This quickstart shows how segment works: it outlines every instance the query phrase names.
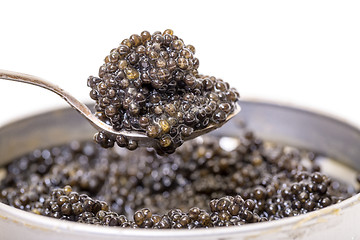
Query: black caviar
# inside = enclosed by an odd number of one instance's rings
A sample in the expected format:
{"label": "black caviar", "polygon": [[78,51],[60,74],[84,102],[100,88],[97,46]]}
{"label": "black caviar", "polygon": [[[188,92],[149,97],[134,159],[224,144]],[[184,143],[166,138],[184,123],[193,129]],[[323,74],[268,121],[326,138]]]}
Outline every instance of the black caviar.
{"label": "black caviar", "polygon": [[121,148],[104,149],[92,142],[75,142],[47,149],[38,149],[14,161],[4,168],[6,173],[0,184],[0,201],[11,206],[33,213],[60,219],[85,223],[132,228],[185,228],[189,229],[239,225],[281,219],[286,217],[295,216],[320,209],[339,202],[355,194],[355,189],[322,173],[315,153],[263,141],[246,129],[237,139],[238,145],[231,151],[223,149],[219,142],[220,137],[206,136],[184,143],[173,155],[159,157],[153,149],[137,149],[133,153]]}
{"label": "black caviar", "polygon": [[[168,29],[163,32],[155,32],[151,34],[147,31],[143,31],[140,35],[134,34],[122,41],[119,47],[112,49],[99,70],[98,77],[90,76],[88,80],[88,85],[91,89],[90,96],[96,103],[95,108],[97,117],[117,130],[128,130],[144,132],[149,137],[157,140],[158,144],[156,149],[160,153],[173,153],[193,131],[205,128],[211,124],[223,123],[234,110],[235,103],[239,97],[239,93],[226,82],[221,79],[210,76],[198,74],[199,61],[195,56],[195,48],[191,45],[185,45],[184,41]],[[135,150],[138,146],[137,142],[126,139],[125,135],[117,138],[103,132],[99,132],[94,137],[95,141],[105,148],[113,147],[115,142],[121,147],[126,147],[130,150]]]}

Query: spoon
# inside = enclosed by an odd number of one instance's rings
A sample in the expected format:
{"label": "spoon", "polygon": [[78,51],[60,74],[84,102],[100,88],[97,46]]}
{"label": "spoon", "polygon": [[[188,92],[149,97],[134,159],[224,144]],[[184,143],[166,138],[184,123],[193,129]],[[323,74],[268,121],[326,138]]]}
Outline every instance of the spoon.
{"label": "spoon", "polygon": [[[0,70],[0,79],[15,81],[29,84],[44,88],[53,92],[57,94],[65,100],[69,105],[80,113],[84,117],[99,131],[103,131],[115,137],[119,135],[125,136],[129,140],[131,139],[137,141],[138,146],[149,147],[157,148],[157,143],[156,139],[150,138],[147,136],[145,132],[135,131],[131,131],[123,130],[117,131],[112,128],[112,126],[108,125],[97,118],[86,105],[82,103],[74,97],[58,86],[47,81],[39,77],[21,73],[5,70]],[[226,122],[228,121],[240,112],[240,106],[236,102],[234,110],[227,118],[224,122],[217,124],[210,124],[205,128],[198,130],[193,131],[193,133],[184,140],[189,140],[201,135],[202,135],[222,126]]]}

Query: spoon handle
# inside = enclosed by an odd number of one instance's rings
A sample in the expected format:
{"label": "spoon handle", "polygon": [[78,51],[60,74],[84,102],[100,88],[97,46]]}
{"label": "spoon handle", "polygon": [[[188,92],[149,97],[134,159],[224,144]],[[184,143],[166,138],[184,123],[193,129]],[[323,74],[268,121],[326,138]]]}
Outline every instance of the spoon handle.
{"label": "spoon handle", "polygon": [[140,140],[143,142],[139,145],[146,146],[151,146],[153,143],[153,141],[147,138],[145,134],[138,133],[131,131],[117,131],[112,128],[112,126],[108,125],[97,118],[86,105],[81,102],[74,97],[58,86],[47,81],[39,77],[34,76],[22,73],[5,70],[0,69],[0,79],[15,81],[29,84],[44,88],[51,91],[55,93],[64,99],[69,105],[80,113],[84,117],[99,131],[104,131],[114,136],[120,135],[124,135],[133,139]]}
{"label": "spoon handle", "polygon": [[102,122],[94,116],[89,108],[84,104],[58,86],[47,81],[39,77],[34,76],[22,73],[5,70],[0,69],[0,79],[15,81],[29,84],[44,88],[51,91],[55,93],[64,99],[71,107],[75,109],[89,121],[95,128],[100,129],[110,129],[109,126]]}

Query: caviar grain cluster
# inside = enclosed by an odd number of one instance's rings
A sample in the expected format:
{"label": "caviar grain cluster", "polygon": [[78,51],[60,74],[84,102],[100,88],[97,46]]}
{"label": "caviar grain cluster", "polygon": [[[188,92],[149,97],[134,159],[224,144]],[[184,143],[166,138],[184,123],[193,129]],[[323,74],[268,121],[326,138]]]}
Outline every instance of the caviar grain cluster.
{"label": "caviar grain cluster", "polygon": [[14,207],[38,214],[60,219],[85,223],[132,228],[184,228],[189,229],[239,225],[274,220],[302,214],[320,209],[336,203],[355,194],[354,188],[331,178],[321,172],[316,155],[311,152],[301,151],[295,148],[261,141],[249,131],[245,130],[237,140],[239,145],[229,152],[222,148],[218,137],[205,136],[184,143],[174,154],[167,156],[158,156],[154,150],[138,149],[134,153],[122,148],[105,149],[92,142],[73,142],[69,144],[46,149],[37,150],[12,162],[2,170],[6,173],[0,184],[0,201]]}
{"label": "caviar grain cluster", "polygon": [[[149,137],[157,140],[159,153],[173,153],[193,131],[205,128],[211,124],[222,124],[234,110],[235,104],[239,97],[239,93],[222,80],[211,76],[202,75],[198,74],[199,60],[194,56],[195,48],[191,45],[186,45],[182,39],[173,34],[173,30],[166,30],[162,33],[158,32],[151,34],[147,31],[143,31],[140,35],[134,34],[122,41],[119,47],[112,49],[99,70],[98,77],[90,76],[87,84],[91,88],[90,97],[97,102],[95,108],[97,117],[117,130],[130,130],[142,132]],[[93,138],[104,148],[112,147],[116,141],[119,146],[134,150],[139,146],[137,142],[122,136],[116,138],[104,132],[99,132]]]}

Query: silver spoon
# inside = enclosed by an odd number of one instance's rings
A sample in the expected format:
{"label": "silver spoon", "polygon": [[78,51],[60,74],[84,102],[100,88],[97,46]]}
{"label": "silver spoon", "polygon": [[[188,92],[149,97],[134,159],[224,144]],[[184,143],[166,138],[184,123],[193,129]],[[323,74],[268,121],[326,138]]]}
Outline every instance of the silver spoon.
{"label": "silver spoon", "polygon": [[[58,86],[44,80],[42,78],[26,74],[0,69],[0,79],[15,81],[30,84],[44,88],[53,92],[57,94],[65,100],[71,107],[75,109],[84,117],[99,131],[103,131],[114,136],[123,135],[129,140],[131,139],[137,141],[138,146],[149,147],[157,148],[157,141],[154,139],[147,136],[145,132],[135,131],[128,131],[124,130],[118,131],[114,130],[111,126],[106,124],[97,118],[86,105],[77,100],[77,99]],[[234,111],[229,115],[225,121],[219,124],[211,124],[205,128],[195,131],[189,136],[184,140],[189,140],[201,135],[202,135],[222,126],[226,122],[232,118],[238,113],[240,112],[240,107],[236,102]]]}

